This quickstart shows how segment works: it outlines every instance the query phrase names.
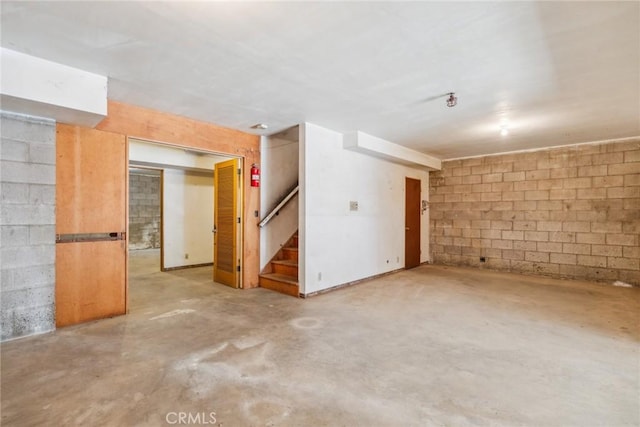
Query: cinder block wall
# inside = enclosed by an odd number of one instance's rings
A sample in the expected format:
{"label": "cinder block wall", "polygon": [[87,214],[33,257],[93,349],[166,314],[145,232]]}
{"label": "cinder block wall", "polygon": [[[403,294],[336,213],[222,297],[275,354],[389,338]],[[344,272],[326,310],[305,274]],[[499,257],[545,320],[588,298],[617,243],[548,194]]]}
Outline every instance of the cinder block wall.
{"label": "cinder block wall", "polygon": [[160,224],[161,220],[160,201],[160,176],[144,174],[144,173],[131,172],[129,175],[129,248],[133,250],[155,248],[160,248]]}
{"label": "cinder block wall", "polygon": [[0,267],[1,340],[45,332],[55,329],[55,142],[56,133],[54,122],[1,113],[0,131],[1,141],[0,155],[1,233],[0,246],[1,250]]}
{"label": "cinder block wall", "polygon": [[580,145],[527,153],[498,155],[443,162],[442,170],[430,174],[431,258],[434,263],[480,267],[507,271],[611,282],[618,280],[640,286],[640,139],[616,143]]}

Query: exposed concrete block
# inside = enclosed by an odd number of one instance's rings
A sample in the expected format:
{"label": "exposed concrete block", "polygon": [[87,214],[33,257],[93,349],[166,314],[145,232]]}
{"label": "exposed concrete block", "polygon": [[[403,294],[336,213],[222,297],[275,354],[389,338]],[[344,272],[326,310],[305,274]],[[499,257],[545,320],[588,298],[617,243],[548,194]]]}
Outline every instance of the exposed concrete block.
{"label": "exposed concrete block", "polygon": [[55,263],[55,245],[39,245],[41,246],[15,247],[2,247],[0,251],[2,255],[2,268],[13,268],[26,267],[36,265],[50,265]]}
{"label": "exposed concrete block", "polygon": [[550,256],[550,262],[556,264],[570,264],[575,265],[577,262],[577,255],[573,254],[567,254],[551,253]]}
{"label": "exposed concrete block", "polygon": [[[2,308],[1,332],[2,340],[30,334],[54,330],[53,297],[55,290],[55,230],[55,123],[48,121],[43,121],[10,114],[2,113],[0,129],[4,154],[13,153],[3,157],[1,176],[2,191],[0,217],[2,224],[2,240],[0,272],[1,276],[0,297]],[[34,160],[48,164],[36,164]]]}
{"label": "exposed concrete block", "polygon": [[524,236],[524,232],[522,231],[511,231],[505,230],[503,231],[502,232],[502,239],[507,240],[523,240]]}
{"label": "exposed concrete block", "polygon": [[631,258],[640,259],[640,247],[637,246],[633,247],[628,246],[624,246],[623,249],[623,256],[627,258]]}
{"label": "exposed concrete block", "polygon": [[551,242],[574,243],[576,240],[576,233],[574,232],[549,232],[549,239],[547,239]]}
{"label": "exposed concrete block", "polygon": [[632,284],[636,284],[636,285],[640,284],[640,270],[620,270],[619,273],[619,277],[618,279],[626,283]]}
{"label": "exposed concrete block", "polygon": [[9,281],[5,283],[3,275],[2,291],[7,291],[18,290],[33,287],[41,287],[47,285],[52,289],[55,289],[55,264],[47,264],[45,265],[39,265],[10,269],[3,269],[3,274],[6,273]]}
{"label": "exposed concrete block", "polygon": [[445,194],[445,202],[447,203],[451,203],[458,202],[462,201],[462,195],[460,194]]}
{"label": "exposed concrete block", "polygon": [[549,200],[550,195],[549,190],[537,190],[533,191],[525,191],[525,200]]}
{"label": "exposed concrete block", "polygon": [[622,222],[592,222],[591,224],[590,231],[596,233],[622,233]]}
{"label": "exposed concrete block", "polygon": [[545,252],[531,252],[527,251],[526,253],[525,251],[525,260],[533,262],[541,262],[548,263],[550,258],[549,253]]}
{"label": "exposed concrete block", "polygon": [[49,332],[55,329],[55,309],[53,304],[48,305],[41,305],[2,311],[0,320],[1,338],[3,341],[11,338]]}
{"label": "exposed concrete block", "polygon": [[621,257],[623,256],[622,246],[604,245],[592,245],[591,247],[592,255],[602,256]]}
{"label": "exposed concrete block", "polygon": [[458,237],[454,237],[453,241],[453,245],[458,246],[464,247],[467,246],[471,246],[471,239],[469,238]]}
{"label": "exposed concrete block", "polygon": [[462,237],[469,238],[480,238],[481,236],[481,230],[477,229],[465,228],[466,229],[462,229]]}
{"label": "exposed concrete block", "polygon": [[533,162],[529,160],[524,160],[522,161],[518,161],[514,162],[513,166],[513,170],[514,172],[521,171],[526,171],[535,170],[537,167],[537,161]]}
{"label": "exposed concrete block", "polygon": [[[640,150],[631,150],[633,151],[628,151],[624,152],[624,163],[640,162]],[[616,162],[612,162],[610,163],[614,163]]]}
{"label": "exposed concrete block", "polygon": [[498,239],[500,240],[492,240],[492,248],[497,249],[512,249],[513,247],[513,241],[509,240],[504,240]]}
{"label": "exposed concrete block", "polygon": [[606,268],[607,266],[607,258],[603,256],[579,255],[578,254],[577,261],[578,265],[582,265],[586,266]]}
{"label": "exposed concrete block", "polygon": [[459,184],[461,185],[454,185],[453,189],[453,193],[468,193],[472,191],[472,186],[470,185],[465,185]]}
{"label": "exposed concrete block", "polygon": [[535,211],[524,211],[524,220],[531,221],[549,220],[550,218],[550,211],[545,210],[541,210]]}
{"label": "exposed concrete block", "polygon": [[524,234],[524,240],[531,241],[547,241],[549,240],[549,236],[548,232],[542,231],[525,231]]}
{"label": "exposed concrete block", "polygon": [[524,181],[525,179],[525,173],[526,172],[523,171],[519,172],[514,172],[504,173],[503,176],[503,181],[507,182],[512,181]]}
{"label": "exposed concrete block", "polygon": [[524,192],[522,191],[514,191],[512,192],[503,192],[502,195],[502,200],[507,201],[523,201],[524,199]]}
{"label": "exposed concrete block", "polygon": [[461,183],[464,184],[480,184],[482,181],[482,177],[479,175],[469,175],[460,177],[458,178],[461,178]]}
{"label": "exposed concrete block", "polygon": [[537,222],[533,221],[524,221],[520,220],[518,221],[514,221],[513,224],[513,230],[518,230],[525,231],[530,230],[535,231],[537,228]]}
{"label": "exposed concrete block", "polygon": [[603,199],[607,198],[607,189],[603,188],[582,188],[577,190],[577,199],[589,199],[591,200],[596,199]]}
{"label": "exposed concrete block", "polygon": [[7,311],[31,307],[32,301],[38,301],[42,304],[47,305],[54,305],[54,299],[55,289],[50,286],[46,286],[40,287],[32,286],[28,288],[17,290],[3,291],[0,303],[0,307],[3,311]]}
{"label": "exposed concrete block", "polygon": [[511,230],[513,226],[513,222],[509,221],[491,221],[491,226],[492,230]]}
{"label": "exposed concrete block", "polygon": [[55,225],[31,225],[29,228],[29,245],[39,245],[45,244],[55,245]]}
{"label": "exposed concrete block", "polygon": [[1,200],[3,207],[8,204],[27,204],[29,199],[29,185],[20,183],[9,183],[3,182],[0,184],[1,192]]}
{"label": "exposed concrete block", "polygon": [[637,270],[640,268],[640,260],[636,259],[629,258],[625,258],[609,257],[607,260],[607,266],[614,269]]}
{"label": "exposed concrete block", "polygon": [[562,179],[545,179],[543,180],[539,180],[537,181],[537,185],[539,190],[560,189],[562,188],[564,183]]}
{"label": "exposed concrete block", "polygon": [[[561,201],[556,200],[552,200],[550,201],[538,201],[537,204],[537,210],[540,211],[545,211],[562,210],[563,208],[563,202]],[[551,196],[555,190],[550,190],[550,197],[553,198]],[[571,193],[574,194],[576,193]]]}
{"label": "exposed concrete block", "polygon": [[455,167],[457,168],[453,168],[453,176],[461,176],[468,175],[471,173],[471,169],[468,167]]}
{"label": "exposed concrete block", "polygon": [[1,231],[1,237],[2,247],[14,247],[25,246],[29,244],[29,228],[30,227],[26,226],[3,225],[0,227]]}
{"label": "exposed concrete block", "polygon": [[553,189],[549,190],[549,199],[552,200],[568,200],[575,199],[577,194],[575,189]]}
{"label": "exposed concrete block", "polygon": [[3,139],[9,139],[17,141],[22,141],[30,143],[41,143],[55,145],[55,122],[50,120],[11,114],[12,113],[0,113],[0,126]]}
{"label": "exposed concrete block", "polygon": [[[550,211],[548,220],[552,221],[571,222],[578,222],[577,212],[573,211]],[[589,222],[586,219],[585,222]]]}
{"label": "exposed concrete block", "polygon": [[537,181],[518,181],[514,183],[514,190],[517,191],[533,191],[537,190]]}
{"label": "exposed concrete block", "polygon": [[[451,247],[448,262],[478,266],[474,251],[464,249],[469,247],[464,239],[471,239],[471,247],[494,259],[503,259],[504,263],[494,261],[486,263],[486,267],[598,280],[605,280],[622,275],[623,271],[635,271],[630,267],[640,258],[640,140],[630,142],[567,147],[530,153],[516,153],[478,158],[470,162],[455,163],[457,168],[471,168],[471,175],[465,175],[461,169],[451,174],[450,186],[446,190],[451,196],[432,203],[431,210],[442,218],[456,219],[456,226],[445,233],[449,236],[448,246],[460,246],[464,252],[458,255]],[[430,193],[438,195],[443,182],[433,179]],[[607,257],[629,259],[633,262],[617,261],[606,262]],[[499,221],[509,222],[513,227],[504,230]],[[514,259],[520,255],[513,251],[524,251],[525,260]],[[450,162],[443,162],[445,172]],[[462,200],[452,195],[461,194]],[[502,181],[496,179],[502,173]],[[522,233],[524,240],[519,240]]]}
{"label": "exposed concrete block", "polygon": [[492,164],[490,173],[509,173],[513,171],[513,163],[509,162],[504,162],[506,163],[502,163]]}
{"label": "exposed concrete block", "polygon": [[550,170],[550,174],[549,176],[551,179],[560,178],[560,179],[573,178],[577,177],[577,167],[561,167],[563,168],[554,169]]}
{"label": "exposed concrete block", "polygon": [[502,182],[503,180],[503,174],[501,173],[489,173],[491,174],[486,174],[482,176],[482,182],[485,183],[491,183]]}
{"label": "exposed concrete block", "polygon": [[29,157],[29,147],[27,143],[22,141],[16,141],[6,138],[2,138],[0,148],[0,159],[6,161],[27,162]]}
{"label": "exposed concrete block", "polygon": [[610,245],[633,246],[638,246],[638,242],[639,236],[636,234],[606,234],[606,244]]}
{"label": "exposed concrete block", "polygon": [[587,222],[573,221],[564,222],[562,227],[563,231],[570,232],[587,232],[591,231],[591,223]]}
{"label": "exposed concrete block", "polygon": [[12,205],[8,204],[4,205],[0,216],[3,224],[11,225],[48,224],[52,223],[51,217],[55,218],[55,206],[51,205]]}
{"label": "exposed concrete block", "polygon": [[591,253],[591,245],[587,244],[563,243],[563,253],[587,255]]}
{"label": "exposed concrete block", "polygon": [[560,221],[538,221],[537,224],[537,230],[540,231],[561,231],[562,229],[562,222]]}
{"label": "exposed concrete block", "polygon": [[56,149],[55,144],[30,144],[29,151],[29,160],[31,163],[42,164],[55,165],[56,157]]}
{"label": "exposed concrete block", "polygon": [[47,184],[55,182],[55,166],[51,165],[44,165],[7,161],[3,160],[1,163],[1,170],[0,177],[3,182],[8,182],[36,184]]}
{"label": "exposed concrete block", "polygon": [[[514,211],[534,211],[536,210],[537,202],[535,201],[514,201]],[[542,209],[540,210],[544,210],[546,209]]]}
{"label": "exposed concrete block", "polygon": [[524,260],[524,251],[518,250],[504,250],[503,249],[502,254],[503,259],[516,260]]}
{"label": "exposed concrete block", "polygon": [[605,244],[605,234],[599,233],[576,233],[576,243],[597,244]]}
{"label": "exposed concrete block", "polygon": [[547,169],[544,169],[540,170],[534,170],[526,171],[525,175],[525,179],[528,180],[536,181],[541,180],[545,180],[550,178],[550,171]]}
{"label": "exposed concrete block", "polygon": [[486,192],[481,194],[481,200],[484,201],[501,201],[502,199],[502,193],[500,192]]}
{"label": "exposed concrete block", "polygon": [[491,191],[494,192],[509,192],[513,191],[514,186],[514,182],[497,182],[491,184]]}
{"label": "exposed concrete block", "polygon": [[482,193],[469,193],[465,194],[462,194],[462,201],[465,202],[477,202],[481,201],[481,197]]}
{"label": "exposed concrete block", "polygon": [[640,174],[640,162],[631,162],[627,163],[608,165],[608,174],[611,175]]}

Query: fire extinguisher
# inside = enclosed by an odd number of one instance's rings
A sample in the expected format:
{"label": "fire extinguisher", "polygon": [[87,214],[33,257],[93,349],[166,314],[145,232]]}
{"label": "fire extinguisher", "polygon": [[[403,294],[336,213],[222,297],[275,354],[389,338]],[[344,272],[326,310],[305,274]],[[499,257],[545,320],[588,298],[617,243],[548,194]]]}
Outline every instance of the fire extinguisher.
{"label": "fire extinguisher", "polygon": [[260,170],[256,164],[254,163],[252,166],[250,171],[251,175],[251,186],[254,187],[260,187]]}

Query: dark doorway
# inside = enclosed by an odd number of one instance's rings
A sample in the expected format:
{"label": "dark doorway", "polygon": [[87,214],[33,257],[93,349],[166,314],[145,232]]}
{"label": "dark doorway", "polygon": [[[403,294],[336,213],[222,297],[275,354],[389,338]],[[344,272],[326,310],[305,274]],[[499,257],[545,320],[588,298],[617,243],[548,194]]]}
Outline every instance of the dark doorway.
{"label": "dark doorway", "polygon": [[420,264],[420,248],[421,244],[420,237],[421,232],[420,215],[421,180],[406,178],[405,222],[405,269],[414,268]]}

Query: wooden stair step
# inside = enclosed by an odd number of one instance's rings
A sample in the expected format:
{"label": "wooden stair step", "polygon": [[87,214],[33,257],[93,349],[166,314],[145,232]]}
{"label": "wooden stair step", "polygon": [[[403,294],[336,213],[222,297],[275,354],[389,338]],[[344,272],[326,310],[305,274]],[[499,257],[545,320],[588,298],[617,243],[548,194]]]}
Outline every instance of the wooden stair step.
{"label": "wooden stair step", "polygon": [[299,254],[298,248],[290,247],[285,247],[281,249],[283,255],[285,259],[290,260],[298,260],[298,252]]}
{"label": "wooden stair step", "polygon": [[299,297],[299,285],[296,277],[275,273],[260,274],[260,286],[264,288],[272,290],[292,296]]}
{"label": "wooden stair step", "polygon": [[297,278],[298,274],[298,264],[297,260],[286,259],[284,260],[275,260],[271,262],[273,273],[283,274],[283,275],[295,277]]}

